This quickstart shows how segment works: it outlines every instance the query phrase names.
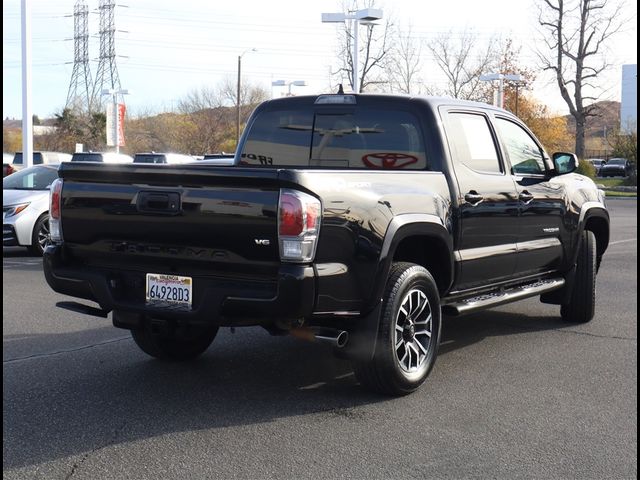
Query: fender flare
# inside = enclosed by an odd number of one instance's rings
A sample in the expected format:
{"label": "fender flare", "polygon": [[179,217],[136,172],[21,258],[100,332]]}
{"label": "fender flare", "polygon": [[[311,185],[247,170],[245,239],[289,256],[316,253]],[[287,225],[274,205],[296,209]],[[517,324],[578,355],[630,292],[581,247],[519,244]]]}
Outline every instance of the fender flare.
{"label": "fender flare", "polygon": [[[575,281],[579,243],[588,220],[592,218],[601,218],[609,227],[609,216],[605,206],[602,202],[585,202],[580,210],[578,223],[573,241],[574,248],[569,259],[569,270],[564,274],[565,282],[565,286],[559,290],[546,293],[540,296],[541,302],[550,304],[559,305],[565,304],[569,301]],[[608,231],[602,247],[602,253],[606,250],[609,240],[609,233]],[[597,266],[599,269],[599,259]]]}
{"label": "fender flare", "polygon": [[452,236],[438,216],[427,214],[403,214],[395,217],[390,223],[386,231],[378,262],[373,287],[373,293],[363,310],[368,312],[359,319],[344,350],[344,354],[349,358],[365,361],[372,360],[376,347],[382,303],[384,299],[382,297],[395,252],[401,241],[408,237],[417,235],[433,237],[443,241],[449,253],[450,282],[453,282],[453,243]]}
{"label": "fender flare", "polygon": [[[442,241],[448,250],[449,266],[449,278],[453,279],[454,260],[452,235],[445,226],[441,218],[435,215],[427,214],[403,214],[395,217],[390,223],[385,234],[376,272],[374,287],[374,296],[372,300],[379,299],[384,289],[392,261],[399,244],[406,238],[419,235],[431,237]],[[368,306],[372,306],[371,302]]]}
{"label": "fender flare", "polygon": [[[600,218],[605,221],[609,228],[610,222],[610,218],[606,206],[602,203],[593,201],[591,202],[586,202],[582,205],[579,216],[578,227],[576,235],[575,244],[577,246],[587,223],[590,218]],[[571,260],[571,265],[573,265],[577,262],[578,248],[576,247],[572,253]],[[601,248],[598,249],[603,253],[607,249],[609,241],[609,235],[607,235]]]}

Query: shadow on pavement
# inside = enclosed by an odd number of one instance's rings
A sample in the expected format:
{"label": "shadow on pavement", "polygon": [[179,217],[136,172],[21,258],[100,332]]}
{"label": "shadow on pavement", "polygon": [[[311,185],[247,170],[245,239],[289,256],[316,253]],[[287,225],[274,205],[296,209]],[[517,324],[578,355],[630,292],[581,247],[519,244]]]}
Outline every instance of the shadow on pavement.
{"label": "shadow on pavement", "polygon": [[[279,418],[322,413],[344,417],[344,421],[368,421],[366,410],[357,410],[361,406],[381,402],[403,401],[368,393],[357,384],[348,361],[335,358],[328,347],[287,337],[272,338],[260,329],[239,329],[235,335],[223,330],[205,355],[191,363],[172,364],[154,360],[141,353],[130,339],[122,339],[127,332],[114,330],[113,338],[122,338],[93,347],[37,358],[4,362],[3,399],[3,458],[5,470],[92,452],[103,447],[131,442],[176,432],[211,430],[232,426],[265,423]],[[537,318],[492,311],[463,318],[445,319],[439,363],[447,362],[447,355],[491,336],[507,336],[560,328],[564,325],[559,318]],[[61,351],[65,345],[83,344],[77,337],[84,332],[58,334],[44,342],[41,335],[4,337],[5,342],[23,342],[18,351],[32,351],[27,343],[57,345]],[[92,333],[97,338],[109,328],[101,328]]]}
{"label": "shadow on pavement", "polygon": [[3,247],[3,258],[32,258],[37,259],[42,257],[33,254],[28,251],[26,247]]}

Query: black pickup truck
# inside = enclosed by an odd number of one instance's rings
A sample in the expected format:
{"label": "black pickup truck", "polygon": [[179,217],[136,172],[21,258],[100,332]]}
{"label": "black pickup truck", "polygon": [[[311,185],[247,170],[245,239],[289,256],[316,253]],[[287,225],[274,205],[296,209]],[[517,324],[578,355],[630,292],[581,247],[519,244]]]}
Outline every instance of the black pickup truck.
{"label": "black pickup truck", "polygon": [[67,162],[61,166],[51,194],[51,244],[43,255],[46,280],[55,291],[98,303],[60,302],[58,306],[105,317],[112,311],[113,325],[130,330],[137,345],[147,354],[161,359],[182,360],[196,357],[210,346],[219,327],[262,326],[273,334],[292,334],[331,343],[336,353],[352,360],[357,379],[370,389],[398,396],[421,386],[435,362],[441,330],[441,315],[460,315],[534,296],[547,303],[560,305],[560,316],[567,322],[589,322],[594,315],[596,274],[609,240],[609,218],[603,195],[590,179],[574,173],[578,161],[574,154],[556,153],[550,156],[523,123],[508,112],[483,104],[446,99],[383,95],[321,95],[278,99],[262,103],[253,113],[244,132],[232,166],[190,165],[114,165]]}

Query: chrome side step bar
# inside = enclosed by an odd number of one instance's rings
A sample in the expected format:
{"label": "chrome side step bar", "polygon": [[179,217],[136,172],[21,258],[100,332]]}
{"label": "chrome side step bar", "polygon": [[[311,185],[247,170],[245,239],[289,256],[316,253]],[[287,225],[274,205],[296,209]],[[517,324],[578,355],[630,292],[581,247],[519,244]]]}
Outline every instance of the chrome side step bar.
{"label": "chrome side step bar", "polygon": [[451,316],[456,316],[470,313],[535,296],[561,288],[565,283],[564,278],[555,278],[536,281],[536,282],[503,289],[493,292],[489,292],[485,294],[443,305],[442,310],[443,314]]}

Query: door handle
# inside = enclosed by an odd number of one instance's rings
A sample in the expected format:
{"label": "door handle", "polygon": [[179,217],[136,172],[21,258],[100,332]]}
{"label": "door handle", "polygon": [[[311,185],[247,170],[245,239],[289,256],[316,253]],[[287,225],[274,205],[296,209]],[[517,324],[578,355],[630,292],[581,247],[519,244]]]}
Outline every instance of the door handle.
{"label": "door handle", "polygon": [[466,194],[464,198],[469,203],[475,206],[484,200],[484,197],[476,192],[475,190],[472,190]]}
{"label": "door handle", "polygon": [[528,191],[524,190],[519,195],[519,200],[525,203],[525,204],[530,202],[533,200],[534,196],[530,193]]}

